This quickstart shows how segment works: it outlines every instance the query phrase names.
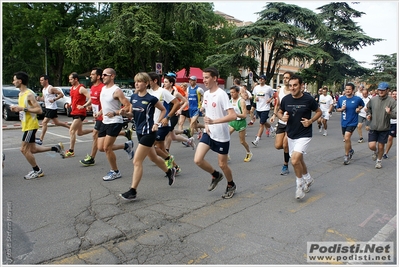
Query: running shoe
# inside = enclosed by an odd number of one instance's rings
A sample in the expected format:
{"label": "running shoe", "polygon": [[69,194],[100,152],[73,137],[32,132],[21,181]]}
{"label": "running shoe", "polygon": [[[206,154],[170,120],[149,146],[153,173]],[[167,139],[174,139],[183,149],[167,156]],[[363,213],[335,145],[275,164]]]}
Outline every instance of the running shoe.
{"label": "running shoe", "polygon": [[231,187],[227,187],[225,192],[222,196],[222,198],[227,199],[228,199],[232,198],[236,190],[236,185],[234,184],[235,185]]}
{"label": "running shoe", "polygon": [[308,193],[310,190],[311,185],[314,183],[314,180],[311,176],[309,179],[305,179],[304,178],[305,182],[303,186],[303,191],[306,193]]}
{"label": "running shoe", "polygon": [[265,132],[266,136],[269,137],[270,135],[270,130],[268,127]]}
{"label": "running shoe", "polygon": [[354,152],[354,150],[352,149],[350,149],[349,154],[349,159],[351,160],[353,156]]}
{"label": "running shoe", "polygon": [[185,147],[189,147],[190,145],[189,146],[188,142],[183,141],[182,143]]}
{"label": "running shoe", "polygon": [[381,169],[382,167],[382,161],[381,160],[377,160],[376,163],[375,168],[377,169]]}
{"label": "running shoe", "polygon": [[305,192],[303,191],[303,187],[301,184],[299,187],[298,185],[296,189],[296,193],[295,195],[296,199],[301,199],[305,196]]}
{"label": "running shoe", "polygon": [[251,126],[255,123],[251,121],[250,121],[248,124],[248,126]]}
{"label": "running shoe", "polygon": [[122,199],[126,200],[131,201],[136,199],[137,194],[136,190],[135,190],[132,188],[130,188],[130,190],[126,192],[119,195]]}
{"label": "running shoe", "polygon": [[35,141],[36,144],[38,145],[42,145],[43,143],[42,139],[41,141],[40,138],[36,138]]}
{"label": "running shoe", "polygon": [[174,168],[170,168],[171,171],[170,174],[167,175],[168,179],[168,183],[171,187],[174,184],[175,180],[176,173],[176,169]]}
{"label": "running shoe", "polygon": [[349,156],[347,155],[345,155],[344,158],[344,165],[348,165],[350,162]]}
{"label": "running shoe", "polygon": [[188,128],[184,130],[183,129],[183,134],[184,134],[189,138],[191,138],[192,137],[191,130],[192,129]]}
{"label": "running shoe", "polygon": [[134,148],[133,150],[134,144],[132,140],[128,140],[130,141],[125,142],[125,146],[124,150],[126,151],[128,155],[128,159],[131,160],[133,159],[134,155]]}
{"label": "running shoe", "polygon": [[254,139],[256,140],[252,141],[252,143],[256,148],[258,146],[259,140]]}
{"label": "running shoe", "polygon": [[247,153],[245,159],[244,157],[244,162],[250,162],[253,156],[253,153],[251,152],[249,153]]}
{"label": "running shoe", "polygon": [[180,167],[181,166],[176,165],[174,168],[176,169],[176,175],[180,174],[182,170]]}
{"label": "running shoe", "polygon": [[362,139],[361,137],[358,141],[358,143],[363,143],[364,141],[363,137]]}
{"label": "running shoe", "polygon": [[30,172],[26,175],[25,174],[24,179],[28,180],[38,178],[44,176],[44,174],[41,168],[40,167],[39,171],[34,171],[34,170]]}
{"label": "running shoe", "polygon": [[377,160],[377,152],[373,152],[372,156],[372,160],[375,161]]}
{"label": "running shoe", "polygon": [[62,158],[65,158],[65,153],[63,144],[60,142],[56,145],[55,146],[57,150],[57,151],[55,152],[60,154]]}
{"label": "running shoe", "polygon": [[193,137],[191,137],[187,140],[189,141],[187,142],[189,146],[191,146],[194,151],[196,147],[196,145]]}
{"label": "running shoe", "polygon": [[323,136],[327,136],[327,130],[324,130]]}
{"label": "running shoe", "polygon": [[121,173],[119,170],[117,174],[115,171],[111,170],[107,173],[107,175],[103,177],[103,180],[106,181],[111,181],[122,177]]}
{"label": "running shoe", "polygon": [[81,164],[85,166],[91,166],[95,165],[95,161],[94,158],[93,158],[89,155],[87,155],[85,159],[81,160],[80,161]]}
{"label": "running shoe", "polygon": [[165,160],[165,165],[166,165],[168,169],[172,169],[173,167],[174,156],[173,155],[169,155],[169,159]]}
{"label": "running shoe", "polygon": [[126,130],[125,131],[125,136],[127,139],[128,140],[132,140],[132,136],[133,130],[132,129],[128,129]]}
{"label": "running shoe", "polygon": [[72,152],[69,150],[67,150],[65,154],[65,158],[75,157],[73,156],[75,156],[74,152]]}
{"label": "running shoe", "polygon": [[208,188],[208,191],[213,191],[216,187],[218,183],[222,180],[223,180],[223,174],[221,173],[219,173],[219,177],[215,178],[213,176],[210,184]]}
{"label": "running shoe", "polygon": [[387,154],[383,154],[383,159],[387,159],[388,157],[388,155]]}
{"label": "running shoe", "polygon": [[288,165],[283,165],[282,169],[280,174],[283,175],[288,175],[289,173]]}
{"label": "running shoe", "polygon": [[319,124],[319,133],[321,133],[323,129]]}

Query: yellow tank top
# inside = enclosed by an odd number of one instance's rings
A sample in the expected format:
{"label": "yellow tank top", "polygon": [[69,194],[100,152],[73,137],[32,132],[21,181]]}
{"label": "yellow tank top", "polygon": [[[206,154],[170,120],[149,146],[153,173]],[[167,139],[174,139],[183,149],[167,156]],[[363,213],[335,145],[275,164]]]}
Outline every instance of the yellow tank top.
{"label": "yellow tank top", "polygon": [[[39,123],[36,115],[37,114],[28,112],[20,111],[19,114],[19,118],[21,122],[23,132],[31,130],[38,129],[39,127]],[[28,102],[28,95],[32,93],[29,89],[24,92],[25,93],[20,93],[20,95],[18,101],[18,105],[24,108],[28,108],[29,107]]]}

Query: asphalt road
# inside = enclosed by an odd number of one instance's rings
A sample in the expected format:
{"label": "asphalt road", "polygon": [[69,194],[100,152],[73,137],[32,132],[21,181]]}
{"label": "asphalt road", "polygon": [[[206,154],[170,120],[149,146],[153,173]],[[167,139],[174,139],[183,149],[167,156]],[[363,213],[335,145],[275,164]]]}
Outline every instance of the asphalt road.
{"label": "asphalt road", "polygon": [[[343,165],[343,145],[339,121],[339,116],[336,112],[329,122],[329,135],[324,138],[313,124],[314,136],[305,158],[310,173],[315,180],[310,192],[301,200],[295,200],[295,176],[291,167],[289,176],[280,176],[283,152],[274,149],[274,138],[263,136],[258,147],[250,146],[254,154],[252,162],[244,163],[245,152],[239,141],[237,133],[232,136],[230,164],[237,187],[237,191],[233,198],[225,200],[221,198],[227,182],[222,181],[213,192],[206,191],[211,177],[196,166],[193,162],[194,151],[174,142],[171,150],[182,170],[173,186],[169,186],[163,172],[147,159],[144,164],[144,174],[138,190],[137,201],[126,202],[117,195],[129,189],[133,167],[123,150],[116,151],[118,164],[123,178],[105,183],[102,178],[110,169],[104,153],[98,152],[95,167],[82,167],[79,162],[91,149],[91,135],[78,137],[74,158],[63,159],[57,154],[50,152],[35,155],[39,166],[44,170],[45,176],[34,180],[24,180],[23,176],[32,169],[19,150],[22,134],[21,130],[3,126],[3,148],[6,158],[3,174],[3,264],[213,264],[307,264],[307,242],[366,242],[373,240],[394,242],[396,251],[397,171],[396,138],[389,158],[383,161],[383,169],[376,170],[366,143],[357,143],[358,135],[354,132],[353,145],[355,152],[351,165]],[[49,127],[43,145],[52,145],[62,141],[67,149],[69,142],[68,130],[61,127]],[[248,129],[247,143],[252,141],[258,128],[257,123]],[[216,154],[209,152],[207,158],[216,168],[217,160]],[[117,143],[123,143],[126,139],[118,136]],[[83,128],[91,128],[94,124],[86,123]],[[71,118],[61,117],[61,120],[71,121]]]}

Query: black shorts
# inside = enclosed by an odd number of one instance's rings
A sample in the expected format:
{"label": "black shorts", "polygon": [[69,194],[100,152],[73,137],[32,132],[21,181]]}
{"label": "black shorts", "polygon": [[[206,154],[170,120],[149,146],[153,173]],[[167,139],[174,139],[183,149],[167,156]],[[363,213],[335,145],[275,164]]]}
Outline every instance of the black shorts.
{"label": "black shorts", "polygon": [[84,121],[86,117],[87,116],[77,115],[72,115],[73,120],[77,119],[81,119],[79,120]]}
{"label": "black shorts", "polygon": [[347,132],[353,133],[357,127],[358,126],[348,126],[346,127],[342,127],[342,133],[344,136],[346,131]]}
{"label": "black shorts", "polygon": [[370,130],[368,136],[368,142],[377,142],[382,144],[386,144],[388,140],[388,138],[390,131],[380,131]]}
{"label": "black shorts", "polygon": [[277,131],[276,129],[276,134],[277,134],[285,133],[286,131],[286,129],[287,125],[285,124],[281,124],[283,123],[278,122]]}
{"label": "black shorts", "polygon": [[186,118],[190,118],[189,114],[189,110],[183,110],[181,113],[181,115],[185,116]]}
{"label": "black shorts", "polygon": [[45,117],[51,119],[56,118],[58,117],[57,112],[57,110],[51,109],[47,109],[46,107],[45,112],[44,118]]}
{"label": "black shorts", "polygon": [[30,143],[35,143],[35,135],[37,131],[37,129],[33,129],[35,130],[24,131],[22,139],[23,142]]}
{"label": "black shorts", "polygon": [[251,110],[252,105],[250,104],[251,105],[246,105],[246,110],[249,111]]}
{"label": "black shorts", "polygon": [[119,123],[105,124],[103,122],[99,131],[98,136],[100,138],[107,136],[117,137],[119,134],[123,126],[123,123]]}
{"label": "black shorts", "polygon": [[170,119],[171,126],[170,127],[170,131],[173,131],[178,122],[179,118],[178,116],[172,116]]}
{"label": "black shorts", "polygon": [[390,127],[390,131],[389,135],[393,137],[396,137],[397,128],[397,124],[391,124]]}
{"label": "black shorts", "polygon": [[94,128],[95,130],[100,131],[101,129],[102,123],[103,125],[102,120],[96,120],[95,123]]}
{"label": "black shorts", "polygon": [[171,127],[169,126],[163,126],[157,129],[159,130],[156,133],[156,141],[164,141],[166,136],[168,135],[171,130],[170,131]]}
{"label": "black shorts", "polygon": [[156,132],[152,132],[150,133],[145,135],[137,134],[137,136],[139,143],[140,144],[147,147],[152,147],[154,145],[156,138]]}

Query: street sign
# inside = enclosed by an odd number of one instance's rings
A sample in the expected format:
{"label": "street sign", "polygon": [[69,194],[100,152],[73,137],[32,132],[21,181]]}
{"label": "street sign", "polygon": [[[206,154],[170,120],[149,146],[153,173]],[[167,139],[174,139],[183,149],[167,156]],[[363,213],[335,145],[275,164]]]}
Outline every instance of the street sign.
{"label": "street sign", "polygon": [[156,73],[158,74],[162,74],[162,63],[156,63]]}

